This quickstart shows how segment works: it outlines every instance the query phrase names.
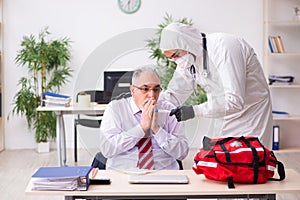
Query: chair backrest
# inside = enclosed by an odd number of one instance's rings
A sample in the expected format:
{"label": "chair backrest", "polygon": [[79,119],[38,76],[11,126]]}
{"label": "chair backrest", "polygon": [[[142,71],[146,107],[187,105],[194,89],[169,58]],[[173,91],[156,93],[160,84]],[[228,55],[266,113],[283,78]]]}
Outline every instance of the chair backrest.
{"label": "chair backrest", "polygon": [[91,165],[94,168],[102,169],[102,170],[106,169],[106,164],[107,158],[105,158],[101,152],[98,152],[95,156]]}
{"label": "chair backrest", "polygon": [[112,97],[111,101],[112,100],[118,100],[123,98],[127,98],[131,96],[131,93],[129,92],[125,92],[118,95],[119,96]]}

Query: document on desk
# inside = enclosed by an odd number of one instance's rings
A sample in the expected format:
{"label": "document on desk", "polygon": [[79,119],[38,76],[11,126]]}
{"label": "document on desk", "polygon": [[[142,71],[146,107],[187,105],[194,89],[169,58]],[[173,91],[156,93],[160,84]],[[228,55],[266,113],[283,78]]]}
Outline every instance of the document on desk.
{"label": "document on desk", "polygon": [[40,168],[33,174],[31,179],[33,187],[32,190],[87,190],[89,185],[89,172],[91,171],[92,167],[88,166],[76,166],[74,167],[42,167]]}
{"label": "document on desk", "polygon": [[151,183],[158,184],[187,184],[189,181],[187,175],[129,175],[128,180],[129,183],[138,184],[142,183],[143,184],[153,184]]}

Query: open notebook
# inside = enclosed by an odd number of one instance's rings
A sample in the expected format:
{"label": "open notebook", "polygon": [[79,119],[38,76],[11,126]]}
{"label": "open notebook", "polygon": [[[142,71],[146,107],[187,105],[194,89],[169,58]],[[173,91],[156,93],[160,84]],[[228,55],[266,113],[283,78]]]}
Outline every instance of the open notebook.
{"label": "open notebook", "polygon": [[189,181],[188,177],[185,175],[129,175],[128,180],[129,183],[135,183],[133,184],[143,183],[152,184],[150,183],[163,184],[161,183],[168,184],[172,183],[175,184],[187,184]]}

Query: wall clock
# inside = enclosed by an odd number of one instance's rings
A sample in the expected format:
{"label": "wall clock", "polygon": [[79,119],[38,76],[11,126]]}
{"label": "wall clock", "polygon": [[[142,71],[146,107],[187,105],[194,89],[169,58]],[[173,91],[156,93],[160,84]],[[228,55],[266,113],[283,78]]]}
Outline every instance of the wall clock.
{"label": "wall clock", "polygon": [[121,10],[122,11],[127,14],[131,14],[137,12],[139,9],[141,5],[141,0],[118,0],[118,5]]}

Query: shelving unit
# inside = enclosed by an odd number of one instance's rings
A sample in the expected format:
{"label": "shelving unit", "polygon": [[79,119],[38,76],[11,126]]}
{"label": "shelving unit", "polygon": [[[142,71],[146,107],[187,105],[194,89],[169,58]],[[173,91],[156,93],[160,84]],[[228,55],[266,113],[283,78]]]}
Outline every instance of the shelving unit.
{"label": "shelving unit", "polygon": [[268,87],[273,88],[282,88],[289,89],[296,88],[294,89],[299,88],[300,90],[300,85],[271,85]]}
{"label": "shelving unit", "polygon": [[[288,76],[294,76],[294,83],[290,85],[270,85],[273,110],[284,111],[289,113],[289,117],[283,118],[274,118],[274,125],[280,125],[280,151],[294,152],[300,150],[300,143],[298,142],[300,139],[300,108],[299,104],[300,96],[300,16],[297,19],[294,8],[297,7],[300,9],[300,0],[264,0],[264,11],[263,15],[264,35],[263,34],[264,48],[263,63],[267,78],[269,75]],[[269,36],[280,36],[282,39],[285,51],[284,53],[271,53],[269,45]]]}
{"label": "shelving unit", "polygon": [[290,116],[286,118],[282,117],[277,117],[273,118],[273,120],[277,121],[281,120],[282,121],[288,120],[286,121],[293,120],[300,120],[300,116]]}

